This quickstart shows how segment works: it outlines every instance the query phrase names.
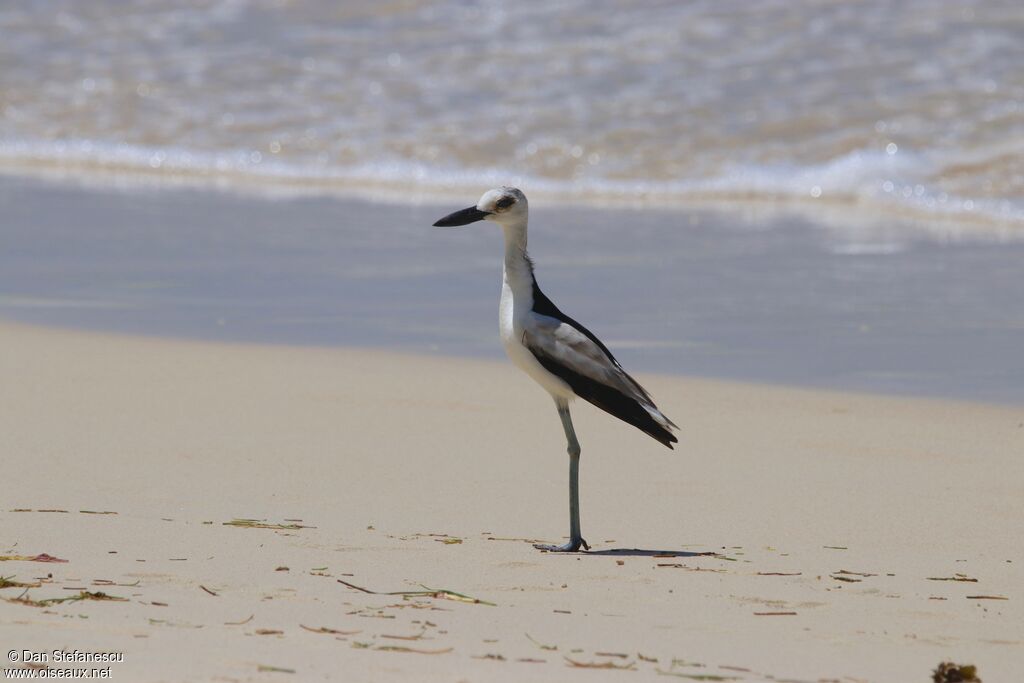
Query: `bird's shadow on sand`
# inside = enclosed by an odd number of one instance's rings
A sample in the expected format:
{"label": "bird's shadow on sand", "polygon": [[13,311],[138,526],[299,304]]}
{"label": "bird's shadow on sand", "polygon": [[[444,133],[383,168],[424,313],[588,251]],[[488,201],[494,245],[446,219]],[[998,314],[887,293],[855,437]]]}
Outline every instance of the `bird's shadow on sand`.
{"label": "bird's shadow on sand", "polygon": [[679,557],[687,558],[692,557],[714,556],[718,553],[710,552],[697,552],[677,550],[662,550],[630,548],[614,548],[610,549],[584,551],[580,551],[572,554],[583,556],[596,556],[601,557],[605,556],[618,557],[662,557],[666,558]]}

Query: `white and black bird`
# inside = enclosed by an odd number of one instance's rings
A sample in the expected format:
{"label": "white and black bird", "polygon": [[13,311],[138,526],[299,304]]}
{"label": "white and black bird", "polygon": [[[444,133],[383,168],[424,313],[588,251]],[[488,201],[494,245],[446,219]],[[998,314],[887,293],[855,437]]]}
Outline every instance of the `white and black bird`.
{"label": "white and black bird", "polygon": [[567,440],[570,459],[570,541],[562,546],[536,545],[541,550],[572,552],[589,548],[580,531],[578,479],[580,449],[569,411],[569,400],[579,397],[639,429],[671,449],[677,439],[672,432],[677,426],[659,410],[643,387],[626,372],[605,345],[585,327],[562,312],[540,289],[535,278],[533,264],[527,252],[528,201],[518,188],[503,187],[487,191],[476,205],[453,213],[433,223],[437,227],[460,226],[483,220],[496,222],[503,228],[505,243],[503,280],[499,311],[501,337],[507,354],[512,361],[550,393],[554,400]]}

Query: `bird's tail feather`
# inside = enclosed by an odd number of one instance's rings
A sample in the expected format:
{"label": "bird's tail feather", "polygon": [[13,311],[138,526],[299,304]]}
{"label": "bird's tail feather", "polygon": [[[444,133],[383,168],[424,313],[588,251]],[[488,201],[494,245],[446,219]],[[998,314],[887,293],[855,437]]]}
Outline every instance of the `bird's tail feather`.
{"label": "bird's tail feather", "polygon": [[[576,395],[608,413],[636,427],[669,448],[678,440],[671,430],[676,427],[653,403],[638,400],[621,392],[617,389],[561,366],[556,368],[560,377],[569,384]],[[537,357],[546,368],[551,361],[542,356]]]}

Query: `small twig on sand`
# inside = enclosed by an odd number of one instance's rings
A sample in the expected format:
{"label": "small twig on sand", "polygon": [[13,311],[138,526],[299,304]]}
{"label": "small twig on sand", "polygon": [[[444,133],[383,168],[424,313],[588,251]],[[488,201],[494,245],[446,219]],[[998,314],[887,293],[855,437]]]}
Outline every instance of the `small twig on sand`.
{"label": "small twig on sand", "polygon": [[238,622],[224,622],[224,625],[243,625],[248,623],[253,620],[254,614],[246,619]]}
{"label": "small twig on sand", "polygon": [[564,656],[564,658],[570,667],[578,668],[601,669],[630,670],[635,670],[635,662],[629,662],[621,665],[611,661],[601,662],[581,662]]}
{"label": "small twig on sand", "polygon": [[283,668],[274,666],[266,665],[258,665],[258,672],[267,672],[286,673],[293,674],[297,672],[293,669]]}
{"label": "small twig on sand", "polygon": [[454,648],[449,647],[449,648],[433,650],[425,650],[412,648],[404,646],[383,645],[372,648],[372,649],[378,651],[384,651],[406,653],[411,653],[427,655],[438,655],[452,652]]}
{"label": "small twig on sand", "polygon": [[287,524],[280,524],[268,523],[263,520],[240,518],[236,518],[229,522],[221,523],[223,525],[247,528],[273,529],[278,530],[295,530],[309,528],[316,528],[310,526],[291,523]]}
{"label": "small twig on sand", "polygon": [[28,588],[41,587],[41,582],[31,583],[27,583],[13,580],[14,576],[13,575],[9,577],[0,576],[0,589],[5,588],[17,587]]}
{"label": "small twig on sand", "polygon": [[85,590],[80,591],[77,595],[60,598],[51,598],[39,600],[33,600],[27,596],[27,590],[16,598],[4,598],[5,601],[23,604],[38,607],[45,607],[66,602],[74,602],[86,600],[99,601],[128,601],[128,599],[122,597],[109,595],[102,592],[92,592]]}
{"label": "small twig on sand", "polygon": [[337,582],[346,586],[364,593],[375,595],[385,595],[409,597],[430,597],[440,599],[445,599],[474,604],[481,604],[491,606],[496,606],[496,604],[453,591],[446,589],[435,589],[423,586],[424,590],[418,591],[400,591],[384,592],[374,591],[337,578]]}
{"label": "small twig on sand", "polygon": [[42,562],[67,563],[68,560],[52,556],[46,553],[42,553],[35,556],[5,555],[0,555],[0,561],[25,561]]}
{"label": "small twig on sand", "polygon": [[299,624],[300,628],[315,633],[337,635],[353,635],[361,633],[361,630],[345,631],[324,627],[314,628]]}

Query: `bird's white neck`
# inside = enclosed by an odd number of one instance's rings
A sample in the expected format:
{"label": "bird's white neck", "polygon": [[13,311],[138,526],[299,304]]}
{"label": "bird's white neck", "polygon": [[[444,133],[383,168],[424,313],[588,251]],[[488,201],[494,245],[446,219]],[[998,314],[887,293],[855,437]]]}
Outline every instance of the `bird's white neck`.
{"label": "bird's white neck", "polygon": [[505,239],[504,268],[504,280],[515,296],[532,292],[533,278],[533,270],[532,263],[527,254],[527,228],[526,221],[502,225]]}

